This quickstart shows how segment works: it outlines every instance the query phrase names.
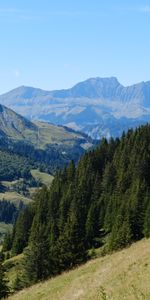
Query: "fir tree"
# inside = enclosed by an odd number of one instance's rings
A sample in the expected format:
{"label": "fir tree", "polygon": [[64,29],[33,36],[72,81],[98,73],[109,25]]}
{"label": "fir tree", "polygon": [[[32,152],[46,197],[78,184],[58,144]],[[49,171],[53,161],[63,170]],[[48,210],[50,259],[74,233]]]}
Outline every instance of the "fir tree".
{"label": "fir tree", "polygon": [[25,273],[29,284],[45,278],[48,276],[56,275],[62,271],[84,262],[87,258],[87,250],[92,247],[100,246],[102,242],[108,242],[110,251],[125,247],[132,242],[150,235],[150,197],[150,181],[149,177],[150,165],[150,156],[149,152],[150,138],[150,124],[139,128],[134,131],[130,130],[119,139],[107,141],[103,139],[96,149],[89,151],[81,158],[76,167],[72,161],[64,170],[57,172],[50,189],[42,188],[36,196],[33,208],[32,218],[26,216],[30,222],[30,226],[27,225],[25,218],[20,215],[15,225],[12,237],[12,252],[20,252],[27,246],[25,253]]}
{"label": "fir tree", "polygon": [[9,294],[9,289],[7,283],[7,281],[5,277],[5,272],[4,268],[2,264],[2,261],[0,261],[0,299],[6,298]]}

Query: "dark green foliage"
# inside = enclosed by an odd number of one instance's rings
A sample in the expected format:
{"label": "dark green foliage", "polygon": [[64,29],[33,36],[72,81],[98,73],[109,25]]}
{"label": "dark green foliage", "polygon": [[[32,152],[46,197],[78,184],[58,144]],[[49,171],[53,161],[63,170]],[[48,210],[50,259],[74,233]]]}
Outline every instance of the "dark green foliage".
{"label": "dark green foliage", "polygon": [[25,250],[24,269],[24,281],[26,285],[27,286],[32,284],[40,280],[44,280],[50,274],[50,270],[48,252],[48,243],[46,239],[45,228],[41,226],[38,230],[35,240],[31,240],[29,247]]}
{"label": "dark green foliage", "polygon": [[17,272],[16,277],[13,283],[12,288],[14,292],[16,292],[22,289],[25,285],[25,284],[21,275]]}
{"label": "dark green foliage", "polygon": [[9,289],[7,285],[7,281],[5,277],[5,272],[4,268],[2,264],[2,262],[0,259],[0,299],[6,298],[7,297],[9,293]]}
{"label": "dark green foliage", "polygon": [[[79,145],[83,142],[82,138],[70,141],[70,146],[62,143],[60,144],[50,144],[46,146],[44,150],[38,149],[31,144],[23,141],[14,141],[6,137],[4,138],[0,137],[0,181],[10,181],[22,178],[30,180],[33,179],[31,175],[31,169],[35,169],[39,168],[42,171],[48,173],[56,173],[57,169],[63,167],[69,163],[71,159],[78,162],[79,157],[84,153],[84,149]],[[0,190],[2,187],[0,184]]]}
{"label": "dark green foliage", "polygon": [[0,180],[7,181],[9,181],[21,178],[29,178],[31,177],[30,168],[31,170],[34,166],[34,163],[25,157],[18,155],[9,150],[0,150]]}
{"label": "dark green foliage", "polygon": [[109,249],[111,250],[115,250],[123,248],[129,244],[130,244],[132,237],[131,229],[130,226],[128,218],[125,215],[121,214],[123,215],[118,215],[116,220],[115,221],[114,225],[112,229],[111,236],[109,242]]}
{"label": "dark green foliage", "polygon": [[5,252],[6,251],[10,251],[12,247],[12,234],[9,232],[7,232],[4,239],[3,244],[3,251]]}
{"label": "dark green foliage", "polygon": [[29,245],[25,252],[25,258],[24,262],[25,270],[25,276],[27,285],[46,278],[49,274],[49,264],[48,260],[49,256],[48,243],[48,239],[46,229],[47,220],[46,216],[47,212],[47,195],[48,193],[46,187],[43,187],[42,191],[37,196],[37,203],[35,211],[35,215],[33,221],[31,231]]}
{"label": "dark green foliage", "polygon": [[59,267],[59,271],[65,270],[70,268],[76,265],[78,265],[87,260],[87,255],[86,248],[84,243],[84,239],[82,237],[81,230],[78,219],[76,215],[72,213],[72,214],[65,227],[63,235],[60,236],[57,242],[57,246],[56,248],[57,254]]}
{"label": "dark green foliage", "polygon": [[[26,208],[21,211],[17,220],[15,224],[12,236],[13,237],[12,248],[12,254],[15,255],[16,255],[22,252],[25,247],[26,247],[28,242],[29,234],[33,219],[34,213],[34,206],[28,205]],[[4,244],[5,246],[5,243]]]}
{"label": "dark green foliage", "polygon": [[16,206],[14,204],[4,200],[2,201],[0,201],[0,222],[10,223],[14,223],[17,217],[18,212]]}
{"label": "dark green foliage", "polygon": [[107,249],[114,250],[122,248],[128,245],[132,242],[140,239],[144,236],[150,237],[150,129],[150,125],[145,125],[134,131],[130,130],[127,134],[123,134],[122,138],[114,140],[112,139],[108,142],[104,139],[96,149],[85,154],[80,160],[76,168],[73,162],[62,171],[57,172],[50,189],[44,188],[37,194],[34,213],[30,219],[30,226],[24,226],[25,218],[20,215],[16,223],[13,239],[13,245],[12,250],[17,253],[21,252],[28,244],[28,248],[25,251],[25,274],[27,284],[34,282],[59,273],[76,265],[83,263],[87,258],[87,250],[93,247],[98,247],[102,245],[107,241]]}

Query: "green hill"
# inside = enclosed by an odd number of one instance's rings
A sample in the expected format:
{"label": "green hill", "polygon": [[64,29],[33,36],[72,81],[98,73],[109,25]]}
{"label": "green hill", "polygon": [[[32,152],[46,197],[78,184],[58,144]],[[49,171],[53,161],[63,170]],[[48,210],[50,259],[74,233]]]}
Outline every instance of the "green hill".
{"label": "green hill", "polygon": [[18,202],[18,198],[24,202],[28,202],[28,198],[30,198],[30,190],[32,195],[34,191],[33,189],[41,184],[49,184],[52,178],[51,175],[59,168],[67,164],[71,159],[78,160],[82,153],[92,145],[91,140],[86,137],[86,136],[61,126],[54,126],[54,125],[42,122],[31,122],[25,118],[4,106],[0,104],[0,199],[12,200]]}
{"label": "green hill", "polygon": [[[35,202],[23,210],[19,215],[14,227],[13,234],[9,238],[4,240],[4,251],[8,252],[12,256],[23,253],[25,257],[20,265],[20,270],[17,277],[17,271],[14,287],[16,290],[34,285],[35,283],[42,282],[50,277],[54,277],[68,270],[72,270],[77,266],[81,265],[87,261],[91,256],[92,252],[98,252],[102,255],[110,254],[114,251],[124,248],[144,238],[150,237],[150,181],[149,177],[150,165],[150,124],[139,128],[134,131],[130,130],[127,134],[123,134],[122,138],[108,141],[104,139],[96,149],[88,152],[80,159],[76,166],[72,160],[66,168],[57,172],[49,189],[45,185],[35,197]],[[104,269],[108,269],[113,275],[115,280],[116,271],[123,263],[123,259],[117,260],[110,264],[106,268],[107,256],[100,261],[100,269],[97,274],[101,280],[101,289],[98,296],[106,300],[105,290],[106,288],[104,278],[105,272],[101,267],[101,263],[105,261]],[[116,281],[111,278],[106,282],[112,289],[122,279],[122,285],[126,285],[127,279],[120,274]],[[144,293],[132,284],[132,293]],[[126,266],[129,266],[129,273],[131,267],[134,267],[134,263],[130,265],[127,263],[122,273],[125,274]],[[94,299],[95,295],[90,295],[90,291],[87,299]],[[76,299],[82,299],[80,293],[77,292]],[[139,260],[144,258],[142,248]],[[135,258],[139,255],[135,253]],[[138,278],[137,273],[134,278]],[[97,290],[93,288],[93,293]],[[16,282],[19,278],[20,283]],[[111,290],[106,291],[109,294]],[[97,267],[98,262],[94,265]]]}
{"label": "green hill", "polygon": [[69,146],[69,148],[74,146],[78,144],[82,149],[87,148],[91,146],[91,140],[81,133],[78,133],[66,127],[53,125],[45,122],[41,122],[37,121],[32,122],[4,106],[0,105],[0,137],[8,138],[15,142],[20,141],[31,144],[38,149],[46,149],[48,145],[54,144],[57,145],[64,145]]}
{"label": "green hill", "polygon": [[0,175],[0,181],[8,181],[13,179],[15,180],[21,177],[30,170],[40,167],[42,172],[51,173],[59,167],[61,167],[68,163],[72,159],[77,161],[84,151],[92,146],[92,141],[86,136],[61,126],[56,126],[48,123],[40,122],[30,122],[30,121],[4,106],[0,105]]}
{"label": "green hill", "polygon": [[92,141],[86,136],[61,126],[56,126],[48,123],[40,122],[31,122],[25,118],[17,114],[13,111],[4,106],[0,105],[0,181],[10,181],[22,178],[30,177],[28,172],[32,169],[36,169],[40,168],[41,172],[51,173],[55,172],[57,168],[66,165],[71,160],[77,161],[84,151],[92,146]]}
{"label": "green hill", "polygon": [[150,286],[149,282],[150,274],[150,239],[140,241],[134,244],[130,247],[124,250],[114,253],[114,254],[92,260],[80,267],[49,280],[35,285],[30,288],[22,290],[22,291],[8,298],[10,300],[87,300],[136,300],[141,299],[150,300]]}

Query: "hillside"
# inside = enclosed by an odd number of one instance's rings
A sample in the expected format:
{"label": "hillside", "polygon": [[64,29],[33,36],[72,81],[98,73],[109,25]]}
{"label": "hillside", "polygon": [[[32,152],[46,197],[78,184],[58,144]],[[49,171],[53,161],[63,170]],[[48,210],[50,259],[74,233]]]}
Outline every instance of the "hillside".
{"label": "hillside", "polygon": [[86,136],[61,126],[57,126],[42,122],[37,121],[33,123],[4,106],[0,105],[0,180],[3,181],[15,180],[22,177],[26,177],[30,170],[40,168],[44,171],[52,172],[58,168],[68,163],[71,159],[78,160],[80,156],[84,151],[92,146],[92,141]]}
{"label": "hillside", "polygon": [[25,289],[15,295],[8,298],[10,300],[49,300],[47,299],[56,300],[113,300],[135,300],[139,299],[150,300],[150,284],[149,286],[150,271],[149,267],[150,263],[150,239],[146,240],[145,239],[134,244],[130,247],[122,251],[103,257],[95,259],[76,269],[39,284],[35,285],[29,289]]}
{"label": "hillside", "polygon": [[64,125],[74,129],[80,130],[88,134],[93,138],[99,139],[103,136],[107,137],[114,136],[112,137],[120,136],[123,130],[126,131],[130,127],[134,128],[137,126],[150,120],[150,82],[143,82],[127,87],[123,86],[115,77],[105,78],[95,77],[97,78],[91,78],[77,84],[71,88],[64,90],[46,91],[30,87],[22,86],[0,96],[0,103],[13,109],[20,114],[25,116],[31,120],[39,120],[51,122],[55,124]]}
{"label": "hillside", "polygon": [[50,124],[42,122],[32,122],[4,106],[0,104],[0,137],[8,138],[14,141],[22,141],[30,144],[34,146],[39,149],[45,149],[48,145],[53,144],[62,145],[66,145],[69,147],[73,146],[77,143],[82,148],[84,148],[84,143],[88,149],[88,143],[90,147],[90,145],[85,136],[72,130],[66,128],[61,126],[57,126]]}
{"label": "hillside", "polygon": [[97,148],[85,153],[76,166],[72,160],[67,167],[57,173],[49,189],[45,186],[36,194],[34,203],[24,209],[19,215],[15,224],[13,233],[8,240],[6,238],[4,242],[6,254],[13,256],[23,253],[24,258],[20,266],[19,272],[20,288],[29,286],[46,279],[58,275],[64,271],[69,270],[86,262],[91,254],[91,249],[97,252],[99,248],[103,255],[110,253],[115,250],[122,249],[129,245],[146,237],[150,237],[150,180],[149,176],[150,164],[150,125],[142,126],[135,131],[131,130],[119,139],[108,141],[104,138]]}
{"label": "hillside", "polygon": [[42,184],[50,185],[53,178],[52,174],[54,174],[58,168],[61,168],[69,163],[72,158],[77,162],[79,158],[85,151],[85,150],[92,146],[92,140],[84,135],[64,127],[53,125],[43,122],[36,121],[32,122],[21,116],[10,109],[0,104],[0,200],[6,200],[13,203],[18,207],[20,202],[26,204],[30,203],[37,189],[42,186]]}

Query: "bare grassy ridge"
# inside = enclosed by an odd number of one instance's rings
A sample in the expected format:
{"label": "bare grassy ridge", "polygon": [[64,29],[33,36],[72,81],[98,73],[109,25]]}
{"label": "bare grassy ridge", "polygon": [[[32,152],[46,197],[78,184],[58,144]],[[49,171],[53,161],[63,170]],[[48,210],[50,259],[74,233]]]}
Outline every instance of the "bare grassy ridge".
{"label": "bare grassy ridge", "polygon": [[150,239],[145,239],[134,244],[130,247],[126,249],[107,256],[95,259],[90,261],[84,265],[47,281],[33,286],[33,287],[24,290],[10,297],[9,300],[87,300],[150,300]]}

